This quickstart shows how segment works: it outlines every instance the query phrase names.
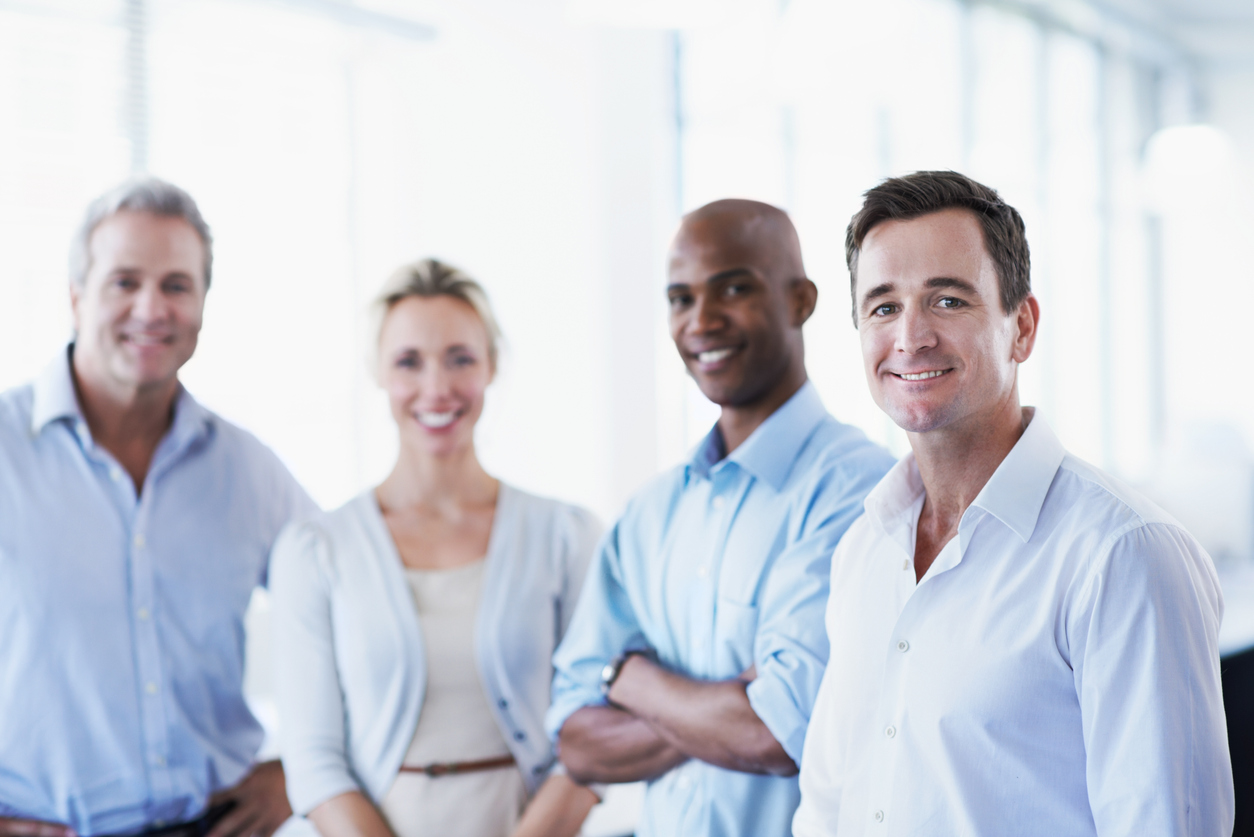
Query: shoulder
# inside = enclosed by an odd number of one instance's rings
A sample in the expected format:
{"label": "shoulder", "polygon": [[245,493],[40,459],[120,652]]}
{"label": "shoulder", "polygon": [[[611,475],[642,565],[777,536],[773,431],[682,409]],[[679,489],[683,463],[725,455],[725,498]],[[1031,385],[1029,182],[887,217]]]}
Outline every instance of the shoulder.
{"label": "shoulder", "polygon": [[33,404],[33,384],[27,383],[0,393],[0,439],[6,444],[30,439],[30,426]]}
{"label": "shoulder", "polygon": [[886,449],[868,439],[863,431],[851,425],[843,423],[827,414],[816,427],[802,449],[800,458],[813,470],[816,466],[824,470],[832,470],[860,477],[869,474],[879,480],[897,461]]}
{"label": "shoulder", "polygon": [[327,573],[334,573],[336,556],[348,552],[358,552],[361,544],[366,538],[368,509],[365,504],[373,499],[370,492],[365,492],[335,510],[317,513],[304,519],[291,522],[284,527],[275,543],[272,561],[276,575],[297,566],[315,565]]}
{"label": "shoulder", "polygon": [[1131,531],[1147,527],[1182,529],[1178,521],[1142,494],[1109,474],[1069,453],[1063,459],[1042,507],[1042,516],[1049,516],[1048,522],[1054,525],[1067,524],[1069,529],[1097,534],[1110,543]]}
{"label": "shoulder", "polygon": [[1044,527],[1043,536],[1056,539],[1059,550],[1076,560],[1080,583],[1091,588],[1101,577],[1119,577],[1119,584],[1134,588],[1168,588],[1180,594],[1198,584],[1217,589],[1218,583],[1213,564],[1199,542],[1173,517],[1135,489],[1073,455],[1066,454],[1042,506],[1038,527]]}
{"label": "shoulder", "polygon": [[288,470],[271,448],[249,431],[229,421],[211,410],[198,405],[209,428],[213,444],[223,456],[236,460],[252,469],[280,473],[285,476],[289,475]]}
{"label": "shoulder", "polygon": [[596,517],[588,510],[580,506],[549,497],[534,494],[502,481],[500,487],[503,496],[508,497],[510,502],[514,505],[518,513],[527,518],[550,521],[559,526],[581,526],[596,522]]}

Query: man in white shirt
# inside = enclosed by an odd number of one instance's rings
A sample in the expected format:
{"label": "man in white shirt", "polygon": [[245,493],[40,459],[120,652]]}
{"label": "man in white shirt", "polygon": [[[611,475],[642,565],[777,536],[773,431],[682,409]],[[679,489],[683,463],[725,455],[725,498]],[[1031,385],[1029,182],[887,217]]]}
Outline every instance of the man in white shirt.
{"label": "man in white shirt", "polygon": [[847,231],[847,255],[867,379],[875,401],[909,436],[912,450],[866,498],[866,513],[854,523],[835,551],[826,621],[832,649],[805,743],[794,835],[1231,835],[1234,803],[1216,645],[1223,604],[1213,564],[1194,538],[1154,504],[1066,452],[1043,419],[1018,403],[1017,367],[1031,355],[1041,312],[1029,286],[1029,258],[1022,219],[994,191],[954,172],[921,172],[886,181],[870,191]]}

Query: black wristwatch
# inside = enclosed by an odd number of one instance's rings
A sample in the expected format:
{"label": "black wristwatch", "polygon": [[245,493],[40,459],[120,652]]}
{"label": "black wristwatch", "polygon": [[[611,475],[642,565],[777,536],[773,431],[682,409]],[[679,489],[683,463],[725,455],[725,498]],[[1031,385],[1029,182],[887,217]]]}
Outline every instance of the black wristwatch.
{"label": "black wristwatch", "polygon": [[624,665],[629,658],[636,655],[644,656],[652,660],[656,660],[656,653],[651,649],[631,649],[617,656],[604,666],[601,673],[600,684],[602,695],[607,697],[612,686],[619,676]]}

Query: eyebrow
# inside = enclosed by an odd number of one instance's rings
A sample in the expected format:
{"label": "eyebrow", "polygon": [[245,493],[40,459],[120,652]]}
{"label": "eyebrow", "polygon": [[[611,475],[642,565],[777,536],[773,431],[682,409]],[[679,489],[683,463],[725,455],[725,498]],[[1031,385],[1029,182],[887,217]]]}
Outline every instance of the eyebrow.
{"label": "eyebrow", "polygon": [[[967,281],[959,278],[942,276],[927,279],[924,284],[928,288],[951,288],[978,296],[978,292],[974,285]],[[892,283],[882,283],[869,290],[863,299],[863,305],[883,296],[890,294],[896,289]]]}
{"label": "eyebrow", "polygon": [[[703,280],[703,284],[713,284],[725,281],[729,279],[744,276],[754,277],[755,275],[748,267],[734,267],[719,272],[710,276]],[[692,283],[672,283],[667,286],[668,293],[672,290],[686,288],[690,287]]]}

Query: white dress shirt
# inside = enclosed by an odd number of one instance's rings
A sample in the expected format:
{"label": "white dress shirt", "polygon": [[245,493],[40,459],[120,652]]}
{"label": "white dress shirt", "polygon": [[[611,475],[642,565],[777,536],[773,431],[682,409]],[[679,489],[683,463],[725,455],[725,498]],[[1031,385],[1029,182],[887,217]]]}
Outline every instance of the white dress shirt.
{"label": "white dress shirt", "polygon": [[963,516],[956,537],[946,544],[918,585],[912,562],[924,491],[913,455],[903,459],[867,497],[865,515],[855,522],[835,551],[826,621],[832,649],[805,744],[801,775],[802,802],[793,823],[796,837],[876,835],[1231,835],[1234,801],[1216,645],[1223,604],[1213,564],[1195,539],[1160,509],[1105,474],[1066,453],[1044,420],[1036,417]]}

